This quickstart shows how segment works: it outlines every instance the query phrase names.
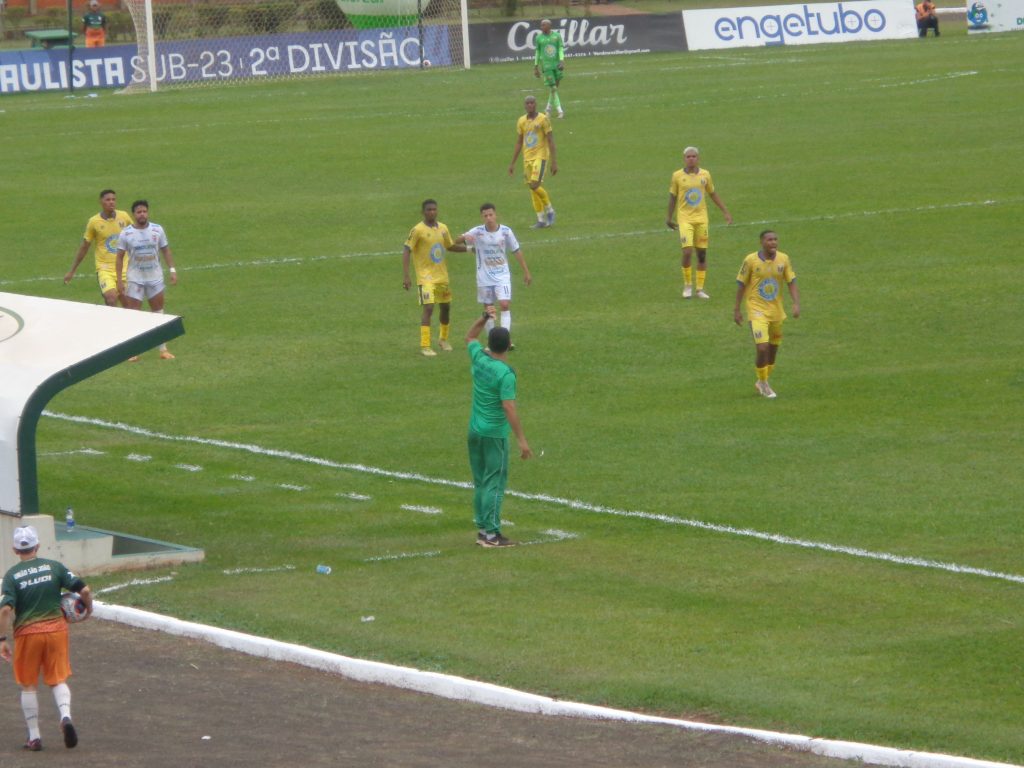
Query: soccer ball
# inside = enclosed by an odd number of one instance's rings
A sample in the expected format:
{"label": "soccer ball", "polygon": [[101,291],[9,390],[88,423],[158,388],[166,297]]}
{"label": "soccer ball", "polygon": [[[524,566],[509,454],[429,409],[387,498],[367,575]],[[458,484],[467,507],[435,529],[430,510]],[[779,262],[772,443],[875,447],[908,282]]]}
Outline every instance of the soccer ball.
{"label": "soccer ball", "polygon": [[422,67],[425,68],[429,68],[432,66],[430,60],[424,58],[422,61]]}
{"label": "soccer ball", "polygon": [[66,620],[70,623],[80,622],[87,618],[87,610],[84,602],[78,593],[70,592],[65,592],[61,598],[61,609]]}

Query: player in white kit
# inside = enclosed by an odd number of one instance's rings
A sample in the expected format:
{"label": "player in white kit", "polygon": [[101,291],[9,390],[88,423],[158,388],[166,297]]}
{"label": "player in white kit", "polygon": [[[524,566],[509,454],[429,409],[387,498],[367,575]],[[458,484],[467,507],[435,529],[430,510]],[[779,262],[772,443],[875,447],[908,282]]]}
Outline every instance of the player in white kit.
{"label": "player in white kit", "polygon": [[[527,266],[518,241],[509,227],[498,223],[495,205],[486,202],[480,208],[483,223],[455,239],[455,243],[465,243],[475,250],[477,263],[477,279],[478,301],[487,308],[497,306],[500,311],[500,326],[510,331],[512,322],[510,307],[512,293],[511,284],[511,273],[508,258],[509,252],[515,257],[523,271],[525,284],[529,286],[532,282],[532,276]],[[494,326],[494,319],[487,321],[487,330]]]}
{"label": "player in white kit", "polygon": [[[151,312],[164,313],[164,277],[160,259],[161,255],[169,270],[171,285],[177,285],[176,269],[165,232],[161,225],[149,221],[149,203],[145,200],[138,200],[132,203],[131,213],[135,223],[121,230],[116,259],[117,290],[126,309],[141,309],[142,301],[147,300]],[[160,359],[175,359],[164,343],[160,348]],[[127,279],[125,283],[123,266],[127,259]],[[135,362],[139,357],[131,357],[130,361]]]}

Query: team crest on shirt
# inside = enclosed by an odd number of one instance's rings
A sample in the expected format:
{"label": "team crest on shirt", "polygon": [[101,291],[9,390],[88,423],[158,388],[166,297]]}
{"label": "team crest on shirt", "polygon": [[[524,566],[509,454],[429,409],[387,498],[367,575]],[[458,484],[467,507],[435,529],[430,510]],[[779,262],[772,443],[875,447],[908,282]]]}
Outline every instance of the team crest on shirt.
{"label": "team crest on shirt", "polygon": [[758,293],[765,301],[774,301],[778,295],[779,289],[779,282],[773,277],[766,277],[760,284],[758,288]]}
{"label": "team crest on shirt", "polygon": [[431,261],[436,264],[441,262],[444,257],[444,248],[440,243],[436,243],[431,247],[429,256]]}
{"label": "team crest on shirt", "polygon": [[537,145],[538,139],[537,134],[533,130],[529,130],[525,135],[524,141],[527,148],[533,148]]}
{"label": "team crest on shirt", "polygon": [[688,205],[696,206],[701,202],[703,195],[703,190],[695,187],[687,190],[684,195],[684,199]]}

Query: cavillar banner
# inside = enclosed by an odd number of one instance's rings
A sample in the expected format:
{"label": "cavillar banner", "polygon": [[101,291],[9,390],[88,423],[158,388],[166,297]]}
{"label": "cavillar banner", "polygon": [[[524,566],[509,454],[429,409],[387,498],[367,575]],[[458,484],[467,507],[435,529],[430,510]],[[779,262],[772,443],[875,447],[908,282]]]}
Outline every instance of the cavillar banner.
{"label": "cavillar banner", "polygon": [[979,0],[967,3],[966,10],[968,33],[980,33],[1024,30],[1024,0]]}
{"label": "cavillar banner", "polygon": [[689,50],[717,49],[890,39],[915,38],[918,34],[913,3],[908,0],[850,1],[812,4],[682,11]]}

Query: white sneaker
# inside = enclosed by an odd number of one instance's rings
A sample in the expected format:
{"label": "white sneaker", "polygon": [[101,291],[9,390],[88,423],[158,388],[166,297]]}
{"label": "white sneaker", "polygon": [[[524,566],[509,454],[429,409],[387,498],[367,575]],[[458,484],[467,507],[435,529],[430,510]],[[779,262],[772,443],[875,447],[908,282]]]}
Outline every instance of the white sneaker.
{"label": "white sneaker", "polygon": [[763,382],[762,387],[761,394],[765,397],[769,399],[774,399],[778,396],[772,389],[768,383],[769,382]]}
{"label": "white sneaker", "polygon": [[564,111],[560,109],[557,113],[557,118],[561,119],[565,117],[565,115]]}
{"label": "white sneaker", "polygon": [[430,347],[422,347],[420,351],[423,356],[430,357],[434,357],[438,354]]}
{"label": "white sneaker", "polygon": [[755,388],[756,392],[760,395],[764,395],[763,384],[761,380],[755,380]]}
{"label": "white sneaker", "polygon": [[685,285],[682,292],[682,296],[685,300],[691,298],[692,294],[692,287],[689,285]]}
{"label": "white sneaker", "polygon": [[696,296],[701,299],[710,299],[710,296],[706,292],[701,289],[700,289],[696,291]]}
{"label": "white sneaker", "polygon": [[453,348],[449,341],[441,339],[438,343],[439,343],[439,347],[442,351],[449,352],[453,351]]}

